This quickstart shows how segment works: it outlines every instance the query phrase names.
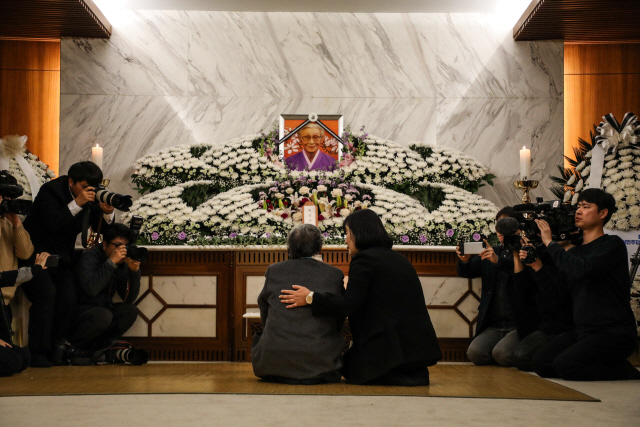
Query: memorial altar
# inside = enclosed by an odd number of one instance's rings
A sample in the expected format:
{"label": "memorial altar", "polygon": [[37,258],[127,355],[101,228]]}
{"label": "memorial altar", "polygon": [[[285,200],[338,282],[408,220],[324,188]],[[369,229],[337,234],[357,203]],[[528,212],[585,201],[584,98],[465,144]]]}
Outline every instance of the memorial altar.
{"label": "memorial altar", "polygon": [[287,259],[286,236],[293,227],[304,222],[315,224],[322,230],[325,240],[321,260],[341,269],[348,277],[349,259],[342,221],[355,210],[370,209],[380,216],[395,244],[394,249],[406,256],[416,268],[446,360],[463,361],[475,328],[481,281],[457,278],[455,245],[459,240],[476,241],[495,238],[492,226],[497,207],[474,193],[493,178],[486,168],[461,152],[418,142],[407,147],[369,135],[362,129],[358,132],[343,129],[342,116],[282,115],[278,130],[239,138],[220,145],[191,145],[168,148],[138,159],[132,179],[143,195],[123,218],[124,222],[136,215],[144,219],[139,239],[151,252],[143,268],[143,286],[137,305],[141,316],[125,337],[135,345],[147,349],[155,360],[205,360],[248,361],[252,333],[261,328],[257,298],[264,285],[264,274],[269,265]]}

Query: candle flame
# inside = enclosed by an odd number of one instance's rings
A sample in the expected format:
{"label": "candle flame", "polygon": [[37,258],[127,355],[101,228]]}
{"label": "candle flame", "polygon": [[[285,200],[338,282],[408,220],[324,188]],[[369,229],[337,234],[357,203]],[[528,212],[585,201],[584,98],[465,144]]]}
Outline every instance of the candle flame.
{"label": "candle flame", "polygon": [[523,146],[523,149],[526,149],[526,146]]}
{"label": "candle flame", "polygon": [[99,144],[97,142],[96,147],[99,147]]}

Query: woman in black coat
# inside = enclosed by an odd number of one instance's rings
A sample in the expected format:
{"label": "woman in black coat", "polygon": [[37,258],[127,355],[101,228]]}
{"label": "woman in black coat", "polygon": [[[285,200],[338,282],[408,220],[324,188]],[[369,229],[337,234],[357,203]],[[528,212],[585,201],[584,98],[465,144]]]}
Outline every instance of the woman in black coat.
{"label": "woman in black coat", "polygon": [[350,384],[377,384],[414,386],[430,384],[428,367],[435,364],[443,357],[426,305],[420,281],[415,270],[407,258],[392,250],[392,241],[379,218],[373,211],[366,209],[354,213],[347,217],[344,223],[347,233],[347,244],[351,258],[348,286],[343,296],[338,296],[311,292],[305,287],[294,285],[294,290],[283,290],[280,299],[289,309],[311,304],[313,316],[348,316],[354,345],[344,355],[343,375]]}

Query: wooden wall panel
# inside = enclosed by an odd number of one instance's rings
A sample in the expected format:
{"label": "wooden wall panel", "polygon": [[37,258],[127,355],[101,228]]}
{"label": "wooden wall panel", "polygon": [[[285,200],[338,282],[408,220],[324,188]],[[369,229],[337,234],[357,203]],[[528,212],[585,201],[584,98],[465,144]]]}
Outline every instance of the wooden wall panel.
{"label": "wooden wall panel", "polygon": [[58,174],[59,162],[59,127],[60,105],[60,41],[0,41],[0,135],[19,134],[28,136],[27,148],[37,156]]}
{"label": "wooden wall panel", "polygon": [[566,155],[572,156],[572,147],[577,146],[579,137],[589,141],[589,133],[594,124],[598,124],[606,114],[613,113],[620,121],[626,112],[631,111],[640,115],[640,44],[565,44],[565,73],[564,77],[565,99],[565,137],[564,150]]}

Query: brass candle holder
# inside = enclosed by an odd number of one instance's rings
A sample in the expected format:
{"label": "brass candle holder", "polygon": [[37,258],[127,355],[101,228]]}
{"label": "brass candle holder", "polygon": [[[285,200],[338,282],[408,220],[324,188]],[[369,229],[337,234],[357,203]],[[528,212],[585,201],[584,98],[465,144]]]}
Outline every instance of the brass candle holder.
{"label": "brass candle holder", "polygon": [[523,195],[520,203],[530,203],[531,199],[529,195],[529,191],[538,187],[539,181],[531,180],[520,180],[513,183],[515,188],[523,191]]}

